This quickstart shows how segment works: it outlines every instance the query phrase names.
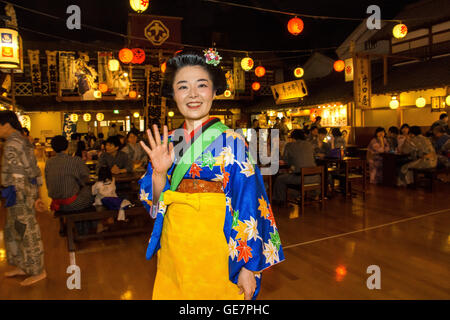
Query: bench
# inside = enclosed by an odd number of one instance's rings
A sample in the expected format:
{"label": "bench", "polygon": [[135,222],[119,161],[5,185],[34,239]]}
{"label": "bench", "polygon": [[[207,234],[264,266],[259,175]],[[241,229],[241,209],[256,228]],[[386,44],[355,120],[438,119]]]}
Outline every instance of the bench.
{"label": "bench", "polygon": [[411,168],[413,172],[414,180],[414,188],[417,188],[421,186],[423,182],[426,182],[426,189],[430,192],[432,192],[434,187],[434,181],[437,180],[437,176],[441,174],[450,174],[450,167],[438,167],[436,168],[429,168],[425,169]]}
{"label": "bench", "polygon": [[[60,219],[60,235],[67,237],[68,252],[75,252],[76,250],[75,242],[83,240],[98,239],[103,239],[107,237],[115,237],[119,236],[143,233],[150,233],[151,229],[150,225],[151,219],[146,209],[140,204],[125,210],[125,217],[134,217],[143,216],[145,224],[134,226],[122,221],[117,221],[118,210],[110,210],[103,206],[93,206],[84,210],[68,212],[58,211],[54,212],[54,217]],[[87,221],[92,221],[106,219],[111,217],[115,220],[114,225],[120,228],[113,228],[110,230],[99,233],[83,235],[78,234],[75,225],[76,222]]]}

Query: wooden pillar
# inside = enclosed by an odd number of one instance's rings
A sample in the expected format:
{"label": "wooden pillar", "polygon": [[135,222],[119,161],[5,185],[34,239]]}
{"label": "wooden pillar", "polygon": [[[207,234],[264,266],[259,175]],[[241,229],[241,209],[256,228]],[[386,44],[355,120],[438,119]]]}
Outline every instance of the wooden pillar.
{"label": "wooden pillar", "polygon": [[383,57],[383,85],[386,86],[387,86],[388,78],[388,62],[387,57],[385,54]]}
{"label": "wooden pillar", "polygon": [[15,71],[11,70],[11,90],[12,104],[13,110],[14,112],[18,109],[16,107],[16,103],[15,94],[16,96],[15,89],[14,72]]}

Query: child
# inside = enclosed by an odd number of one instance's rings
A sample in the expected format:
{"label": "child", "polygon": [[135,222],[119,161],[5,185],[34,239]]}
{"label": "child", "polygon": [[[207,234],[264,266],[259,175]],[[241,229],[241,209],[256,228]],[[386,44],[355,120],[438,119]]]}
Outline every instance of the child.
{"label": "child", "polygon": [[112,176],[111,172],[107,166],[104,166],[99,169],[98,177],[98,181],[92,186],[92,194],[96,196],[94,205],[103,205],[101,200],[105,197],[117,197],[116,191],[115,180]]}

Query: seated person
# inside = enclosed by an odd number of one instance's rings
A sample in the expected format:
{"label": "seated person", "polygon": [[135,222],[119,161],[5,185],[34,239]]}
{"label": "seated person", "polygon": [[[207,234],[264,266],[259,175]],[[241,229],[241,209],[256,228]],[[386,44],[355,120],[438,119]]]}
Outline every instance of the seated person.
{"label": "seated person", "polygon": [[388,129],[388,133],[386,139],[389,144],[390,148],[389,152],[396,152],[398,147],[398,139],[399,131],[397,127],[396,126],[392,126]]}
{"label": "seated person", "polygon": [[317,145],[318,134],[319,128],[317,126],[313,125],[310,130],[310,132],[307,140],[310,141],[313,145]]}
{"label": "seated person", "polygon": [[[278,203],[286,199],[287,184],[301,184],[301,175],[300,177],[301,168],[310,167],[315,167],[316,165],[314,158],[314,150],[312,144],[306,140],[307,138],[303,130],[295,129],[290,136],[296,141],[286,144],[284,152],[283,160],[287,162],[287,164],[294,167],[294,173],[282,174],[277,177],[274,186],[273,200]],[[319,176],[307,176],[305,179],[305,183],[316,183],[320,181]]]}
{"label": "seated person", "polygon": [[94,149],[99,150],[101,149],[102,144],[104,141],[104,134],[100,132],[99,134],[98,132],[98,138],[95,142],[94,145]]}
{"label": "seated person", "polygon": [[105,146],[105,151],[100,156],[97,165],[97,174],[101,167],[106,166],[110,169],[112,174],[128,173],[132,172],[132,164],[128,157],[128,155],[119,149],[121,145],[119,137],[113,136],[107,139]]}
{"label": "seated person", "polygon": [[402,149],[402,153],[412,154],[413,161],[406,163],[401,167],[398,178],[398,186],[404,186],[413,183],[413,175],[411,169],[422,169],[435,168],[437,165],[437,156],[434,148],[430,140],[421,134],[421,129],[417,126],[412,126],[410,129],[409,137],[403,144]]}
{"label": "seated person", "polygon": [[433,130],[433,145],[437,154],[438,158],[438,166],[441,167],[447,167],[450,165],[449,156],[450,137],[446,132],[445,128],[441,126],[436,126]]}
{"label": "seated person", "polygon": [[318,129],[318,134],[317,143],[314,147],[314,154],[316,158],[321,158],[325,157],[329,153],[331,149],[331,145],[327,142],[324,142],[326,138],[327,134],[327,130],[325,128],[322,128]]}
{"label": "seated person", "polygon": [[146,169],[148,162],[148,157],[146,153],[143,149],[138,141],[138,132],[134,131],[130,131],[127,136],[126,144],[121,151],[125,152],[128,156],[130,160],[133,164],[135,168],[142,168]]}
{"label": "seated person", "polygon": [[345,150],[346,145],[346,141],[345,140],[342,136],[342,133],[339,128],[333,128],[332,131],[331,148],[334,149],[340,149],[342,146]]}
{"label": "seated person", "polygon": [[382,182],[382,177],[383,159],[380,153],[384,153],[390,151],[390,146],[388,141],[385,137],[385,129],[381,127],[378,127],[375,132],[374,136],[370,142],[368,146],[367,159],[369,166],[370,183],[376,184]]}

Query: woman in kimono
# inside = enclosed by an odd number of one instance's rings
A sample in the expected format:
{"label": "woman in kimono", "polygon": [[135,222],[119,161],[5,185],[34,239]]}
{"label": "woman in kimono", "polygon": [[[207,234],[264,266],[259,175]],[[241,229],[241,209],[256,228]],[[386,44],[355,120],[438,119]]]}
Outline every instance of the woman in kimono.
{"label": "woman in kimono", "polygon": [[390,146],[385,136],[385,129],[381,127],[378,127],[375,132],[375,136],[370,142],[368,146],[368,151],[367,155],[369,166],[370,183],[376,184],[382,182],[382,170],[383,160],[379,153],[389,152]]}
{"label": "woman in kimono", "polygon": [[39,211],[43,211],[43,203],[39,196],[39,188],[42,184],[41,172],[38,166],[31,143],[23,137],[21,125],[14,112],[10,111],[0,111],[0,138],[6,139],[3,152],[1,170],[2,196],[6,198],[6,221],[4,229],[4,238],[8,264],[16,267],[15,269],[5,273],[5,277],[28,276],[20,285],[28,286],[47,277],[44,268],[44,254],[40,231],[35,215],[35,206]]}
{"label": "woman in kimono", "polygon": [[152,299],[256,299],[260,289],[262,271],[284,259],[278,232],[259,169],[252,160],[244,138],[231,130],[215,118],[210,118],[209,113],[215,96],[223,93],[226,87],[225,77],[215,61],[220,60],[217,54],[204,57],[194,54],[181,54],[168,60],[163,85],[163,95],[172,96],[185,120],[182,126],[169,134],[165,125],[162,140],[157,127],[153,125],[153,133],[147,130],[150,147],[140,142],[150,159],[146,175],[140,181],[141,193],[140,197],[152,217],[156,219],[147,250],[147,259],[158,253],[157,271]]}

